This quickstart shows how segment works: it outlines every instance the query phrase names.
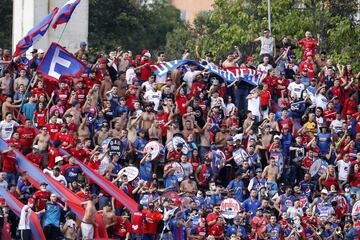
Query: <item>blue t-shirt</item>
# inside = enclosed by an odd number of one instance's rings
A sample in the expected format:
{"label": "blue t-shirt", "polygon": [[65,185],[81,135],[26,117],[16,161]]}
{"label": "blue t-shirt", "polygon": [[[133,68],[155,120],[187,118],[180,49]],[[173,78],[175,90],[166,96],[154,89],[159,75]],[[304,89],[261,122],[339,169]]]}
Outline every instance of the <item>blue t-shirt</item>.
{"label": "blue t-shirt", "polygon": [[243,196],[244,184],[242,180],[239,180],[235,179],[231,181],[230,182],[227,187],[228,190],[232,190],[232,193],[238,201],[242,202],[243,200]]}
{"label": "blue t-shirt", "polygon": [[79,167],[75,165],[74,167],[70,167],[66,168],[66,170],[64,172],[64,176],[67,182],[70,183],[77,180],[78,176],[79,175],[81,171],[80,167]]}
{"label": "blue t-shirt", "polygon": [[329,133],[318,133],[317,137],[318,145],[320,149],[321,154],[327,154],[329,150],[329,146],[331,142],[331,134]]}
{"label": "blue t-shirt", "polygon": [[[147,143],[147,139],[137,138],[134,143],[133,145],[136,150],[143,151]],[[144,156],[143,154],[139,153],[135,153],[135,156],[138,158],[142,159]]]}
{"label": "blue t-shirt", "polygon": [[259,201],[259,200],[256,199],[252,200],[250,199],[252,198],[250,198],[246,199],[243,203],[242,206],[246,212],[250,211],[252,212],[252,216],[255,216],[256,212],[256,211],[260,206],[261,205]]}
{"label": "blue t-shirt", "polygon": [[33,103],[27,102],[29,103],[25,103],[22,107],[22,112],[24,115],[27,121],[28,120],[32,120],[33,118],[33,116],[36,110],[36,105],[37,104]]}
{"label": "blue t-shirt", "polygon": [[176,193],[179,189],[178,184],[178,180],[176,176],[174,175],[169,175],[165,178],[164,185],[165,183],[165,188],[171,187],[173,187],[168,190],[170,191],[176,191]]}
{"label": "blue t-shirt", "polygon": [[149,161],[145,161],[141,164],[140,165],[140,170],[139,168],[140,175],[140,179],[147,181],[151,181],[152,169],[152,163]]}
{"label": "blue t-shirt", "polygon": [[46,209],[44,219],[44,227],[48,225],[53,225],[57,227],[60,227],[60,220],[62,209],[58,204],[47,203],[45,209]]}
{"label": "blue t-shirt", "polygon": [[280,239],[280,224],[275,224],[275,226],[273,226],[270,224],[269,223],[266,227],[266,232],[270,234],[270,240],[276,240]]}

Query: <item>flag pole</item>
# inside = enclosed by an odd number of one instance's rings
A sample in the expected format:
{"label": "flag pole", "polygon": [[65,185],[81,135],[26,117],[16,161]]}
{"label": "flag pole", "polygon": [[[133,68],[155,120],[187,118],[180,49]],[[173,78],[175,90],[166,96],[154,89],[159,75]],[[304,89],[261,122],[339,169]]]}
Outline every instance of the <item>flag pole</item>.
{"label": "flag pole", "polygon": [[67,21],[61,33],[57,42],[58,43],[60,43],[61,40],[65,30],[68,24],[68,23]]}

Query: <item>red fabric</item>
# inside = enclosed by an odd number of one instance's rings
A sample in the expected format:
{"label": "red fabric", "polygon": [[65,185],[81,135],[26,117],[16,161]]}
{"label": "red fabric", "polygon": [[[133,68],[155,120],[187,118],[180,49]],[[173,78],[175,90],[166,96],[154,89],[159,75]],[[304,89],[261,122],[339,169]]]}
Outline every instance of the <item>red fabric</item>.
{"label": "red fabric", "polygon": [[127,219],[125,220],[120,216],[118,216],[117,219],[117,223],[114,227],[116,237],[117,236],[122,237],[126,237],[126,234],[129,232],[131,232],[131,225],[129,221]]}
{"label": "red fabric", "polygon": [[46,121],[47,111],[48,110],[44,109],[40,111],[38,110],[36,110],[34,114],[36,118],[38,126],[38,127],[42,127],[46,125]]}
{"label": "red fabric", "polygon": [[17,129],[17,133],[18,131],[20,135],[20,142],[21,146],[23,149],[27,149],[31,148],[34,139],[37,134],[34,128],[29,128],[21,127]]}
{"label": "red fabric", "polygon": [[186,108],[185,104],[186,104],[188,100],[187,97],[178,95],[177,97],[176,95],[176,101],[178,108],[180,112],[180,115],[182,115],[186,114]]}
{"label": "red fabric", "polygon": [[310,78],[314,78],[315,76],[314,68],[314,64],[310,62],[306,61],[302,62],[299,66],[299,70],[300,74],[305,68],[307,71],[307,76]]}
{"label": "red fabric", "polygon": [[145,214],[143,212],[137,211],[132,214],[131,231],[133,233],[138,234],[142,234],[143,232],[143,225],[145,217]]}
{"label": "red fabric", "polygon": [[58,149],[54,147],[50,147],[48,154],[48,167],[52,170],[55,165],[55,159],[57,156],[61,156],[61,155]]}
{"label": "red fabric", "polygon": [[310,53],[313,59],[315,58],[315,49],[317,44],[317,40],[313,39],[312,38],[308,40],[305,38],[301,39],[298,43],[304,47],[303,55],[303,59],[306,59],[308,51]]}
{"label": "red fabric", "polygon": [[53,123],[48,123],[47,122],[46,127],[48,130],[49,136],[50,134],[50,139],[53,141],[55,141],[55,137],[56,133],[60,132],[61,128],[61,124]]}
{"label": "red fabric", "polygon": [[2,166],[2,171],[8,173],[15,173],[16,171],[16,155],[15,153],[11,151],[6,153],[2,153],[2,151],[0,151],[2,155],[1,154]]}
{"label": "red fabric", "polygon": [[154,64],[151,62],[153,61],[147,60],[142,60],[140,63],[140,65],[148,64],[146,66],[141,69],[140,78],[140,80],[145,81],[147,81],[149,78],[149,76],[152,70],[151,69],[150,65]]}
{"label": "red fabric", "polygon": [[269,104],[271,97],[270,91],[262,91],[260,94],[260,106],[269,106]]}
{"label": "red fabric", "polygon": [[39,190],[34,193],[33,197],[35,200],[36,201],[35,206],[37,211],[41,211],[41,210],[45,209],[46,204],[47,202],[50,198],[51,193],[47,191],[43,191]]}
{"label": "red fabric", "polygon": [[61,146],[64,147],[66,147],[73,144],[74,143],[74,139],[72,134],[68,133],[65,133],[59,132],[57,133],[56,133],[54,137],[54,141],[59,140],[62,142]]}

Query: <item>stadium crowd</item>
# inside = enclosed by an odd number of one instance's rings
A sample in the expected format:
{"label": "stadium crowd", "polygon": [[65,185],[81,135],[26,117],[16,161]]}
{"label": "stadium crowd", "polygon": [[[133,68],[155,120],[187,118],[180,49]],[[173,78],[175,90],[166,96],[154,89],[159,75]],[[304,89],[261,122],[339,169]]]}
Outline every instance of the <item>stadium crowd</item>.
{"label": "stadium crowd", "polygon": [[[194,53],[184,50],[183,59],[194,57],[203,65],[211,65],[226,68],[237,67],[258,70],[260,84],[256,87],[240,79],[230,83],[195,65],[184,65],[162,76],[155,75],[152,66],[166,62],[166,53],[144,50],[137,55],[120,47],[108,53],[88,51],[87,42],[81,42],[79,50],[73,54],[87,66],[81,78],[63,77],[57,82],[35,73],[46,52],[41,49],[33,49],[31,59],[25,54],[13,59],[9,50],[0,50],[1,137],[9,146],[1,151],[0,187],[7,190],[24,204],[19,218],[9,208],[3,198],[0,204],[1,231],[5,239],[32,239],[28,212],[37,212],[47,239],[92,239],[96,228],[95,211],[101,214],[110,239],[172,239],[176,240],[195,239],[285,239],[359,239],[360,225],[359,219],[360,177],[360,110],[359,99],[360,75],[352,71],[351,63],[345,66],[336,64],[325,52],[318,52],[319,39],[314,39],[309,31],[301,41],[288,36],[275,40],[266,28],[261,36],[255,39],[261,50],[257,56],[244,56],[238,47],[218,63],[213,60],[220,58],[207,51],[203,57],[198,47]],[[30,183],[31,172],[21,171],[17,168],[15,150],[22,152],[31,162],[72,191],[83,201],[85,216],[80,222],[63,199],[47,190],[47,183],[41,183],[38,189]],[[132,213],[87,177],[73,159],[78,160],[109,180],[139,204],[138,211]],[[127,175],[125,169],[132,169],[136,175]],[[304,53],[300,56],[294,56],[297,48]],[[59,153],[60,148],[66,150],[69,155]],[[115,144],[115,148],[108,147],[111,141]]]}

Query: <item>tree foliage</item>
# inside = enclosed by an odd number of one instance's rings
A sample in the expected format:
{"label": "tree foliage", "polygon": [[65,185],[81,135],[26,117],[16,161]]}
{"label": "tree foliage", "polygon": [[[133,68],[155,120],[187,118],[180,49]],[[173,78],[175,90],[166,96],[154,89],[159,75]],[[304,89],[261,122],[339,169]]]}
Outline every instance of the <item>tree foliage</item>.
{"label": "tree foliage", "polygon": [[12,9],[13,5],[12,4],[12,0],[2,0],[0,6],[1,25],[0,36],[0,45],[2,48],[6,48],[11,49],[12,41]]}
{"label": "tree foliage", "polygon": [[137,51],[145,48],[153,50],[165,45],[166,41],[166,34],[181,24],[180,16],[180,12],[164,0],[156,0],[146,4],[146,1],[124,0],[108,0],[104,1],[96,0],[90,0],[89,11],[89,44],[96,49],[107,50],[113,49],[119,46]]}
{"label": "tree foliage", "polygon": [[[306,31],[311,31],[315,37],[318,32],[321,36],[321,42],[319,50],[326,51],[337,61],[342,64],[351,63],[359,68],[360,34],[359,23],[355,22],[354,15],[356,12],[357,0],[336,0],[332,1],[326,0],[271,0],[272,34],[280,42],[283,36],[295,36],[299,39],[303,38]],[[231,51],[236,44],[247,55],[251,54],[256,55],[259,51],[259,44],[253,43],[253,39],[261,35],[261,30],[268,27],[267,16],[267,1],[257,0],[215,0],[214,8],[212,12],[205,15],[203,14],[197,17],[195,24],[187,29],[193,34],[187,34],[191,39],[182,39],[183,43],[190,41],[198,44],[203,51],[206,49],[212,52],[217,56],[223,57]],[[168,34],[168,40],[167,45],[171,45],[177,30],[172,34]],[[300,56],[300,50],[297,50],[297,55]],[[197,20],[201,23],[197,25]]]}

